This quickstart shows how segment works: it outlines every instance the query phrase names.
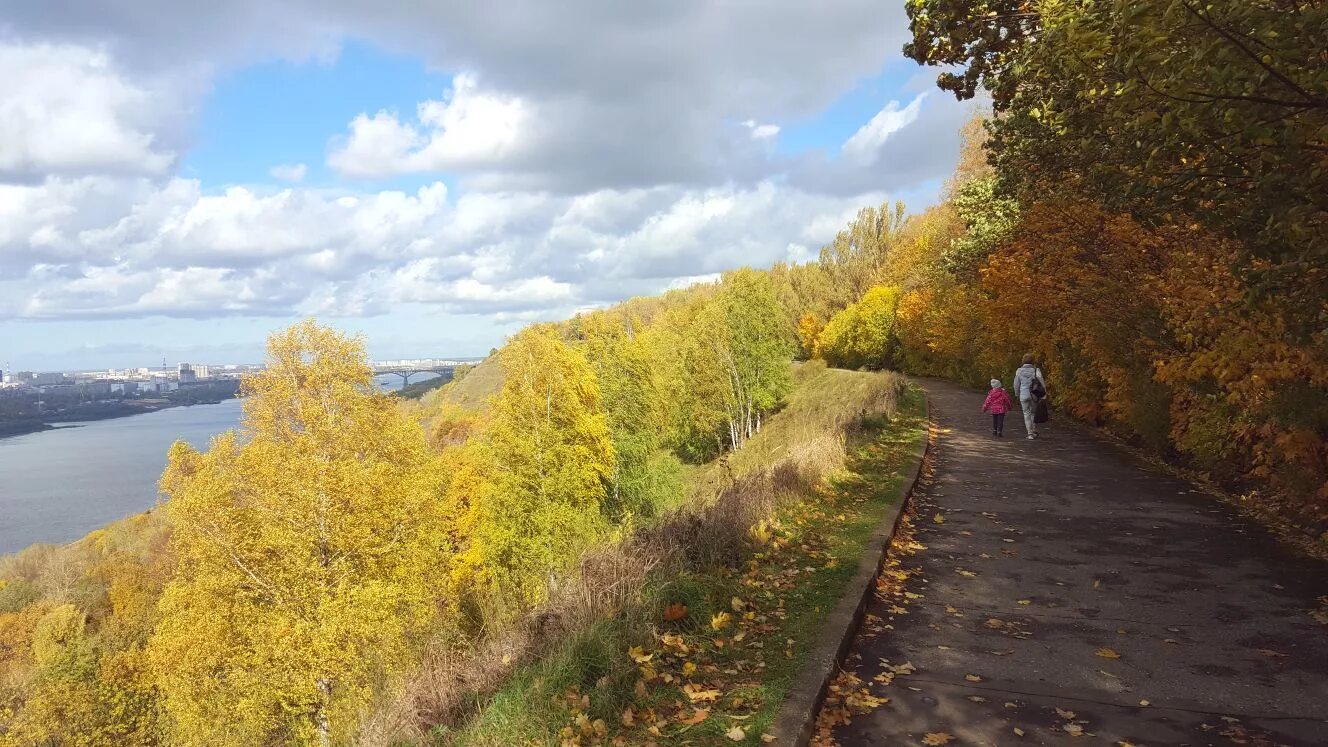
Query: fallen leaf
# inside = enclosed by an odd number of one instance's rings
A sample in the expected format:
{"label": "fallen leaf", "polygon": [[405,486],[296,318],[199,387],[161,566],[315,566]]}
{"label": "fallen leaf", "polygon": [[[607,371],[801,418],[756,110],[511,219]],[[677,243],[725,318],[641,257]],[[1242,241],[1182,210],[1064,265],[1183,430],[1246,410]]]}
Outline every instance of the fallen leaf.
{"label": "fallen leaf", "polygon": [[686,617],[688,613],[688,606],[679,602],[675,602],[667,605],[663,616],[665,621],[674,622],[682,619]]}
{"label": "fallen leaf", "polygon": [[706,702],[716,700],[721,694],[719,690],[715,689],[707,689],[700,685],[690,683],[683,686],[683,692],[694,702],[701,701]]}
{"label": "fallen leaf", "polygon": [[982,677],[978,675],[972,674],[966,674],[965,679],[972,682],[978,682],[982,681]]}
{"label": "fallen leaf", "polygon": [[644,663],[649,661],[653,658],[653,654],[645,654],[641,646],[636,646],[629,649],[629,654],[634,661],[638,663]]}
{"label": "fallen leaf", "polygon": [[1109,648],[1101,648],[1096,651],[1096,656],[1109,659],[1117,659],[1121,658],[1120,654]]}
{"label": "fallen leaf", "polygon": [[721,631],[729,626],[731,622],[732,616],[730,613],[721,611],[712,616],[711,625],[712,629],[716,631]]}
{"label": "fallen leaf", "polygon": [[633,710],[630,706],[621,714],[621,722],[624,727],[632,727],[635,722],[635,715]]}
{"label": "fallen leaf", "polygon": [[762,742],[767,743],[771,743],[777,740],[777,738],[774,734],[764,733],[760,737]]}
{"label": "fallen leaf", "polygon": [[1056,708],[1056,713],[1062,718],[1068,720],[1073,720],[1076,716],[1075,712]]}
{"label": "fallen leaf", "polygon": [[1288,655],[1277,651],[1268,649],[1257,649],[1257,653],[1263,656],[1268,657],[1284,658]]}
{"label": "fallen leaf", "polygon": [[1076,723],[1067,723],[1062,725],[1062,729],[1071,735],[1077,737],[1083,735],[1083,727]]}
{"label": "fallen leaf", "polygon": [[1017,600],[1017,604],[1026,606],[1031,604],[1031,600],[1027,599],[1020,599],[1022,600]]}
{"label": "fallen leaf", "polygon": [[736,742],[745,740],[746,735],[743,729],[739,726],[734,726],[726,732],[726,737],[731,740]]}
{"label": "fallen leaf", "polygon": [[1142,706],[1146,707],[1151,705],[1150,701],[1146,699],[1142,699],[1139,701],[1139,705]]}
{"label": "fallen leaf", "polygon": [[1016,736],[1020,736],[1020,737],[1024,736],[1026,732],[1022,728],[1014,727],[1013,732]]}
{"label": "fallen leaf", "polygon": [[683,675],[689,678],[694,675],[697,669],[695,663],[689,661],[684,663],[682,670]]}
{"label": "fallen leaf", "polygon": [[697,709],[692,716],[685,718],[680,717],[677,719],[678,723],[686,725],[695,725],[704,721],[709,717],[710,713],[709,709]]}
{"label": "fallen leaf", "polygon": [[943,732],[934,732],[925,734],[922,740],[922,744],[931,746],[940,745],[945,745],[954,740],[953,735]]}
{"label": "fallen leaf", "polygon": [[971,571],[964,569],[957,569],[957,573],[962,576],[967,577],[975,577],[977,574]]}
{"label": "fallen leaf", "polygon": [[945,523],[945,517],[940,513],[938,513],[933,516],[933,522],[937,524],[941,524]]}

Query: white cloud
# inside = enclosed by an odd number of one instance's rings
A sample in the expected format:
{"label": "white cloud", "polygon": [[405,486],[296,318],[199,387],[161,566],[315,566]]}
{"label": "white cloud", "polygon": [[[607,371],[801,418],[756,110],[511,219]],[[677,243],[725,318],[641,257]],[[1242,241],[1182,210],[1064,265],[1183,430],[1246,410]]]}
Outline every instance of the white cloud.
{"label": "white cloud", "polygon": [[296,164],[283,164],[272,167],[268,172],[272,177],[279,180],[297,183],[303,181],[307,173],[307,166],[303,163]]}
{"label": "white cloud", "polygon": [[874,160],[888,139],[893,135],[916,121],[920,115],[922,103],[929,93],[925,91],[920,93],[906,106],[901,109],[898,101],[892,101],[850,137],[843,146],[842,151],[843,155],[860,162],[870,162]]}
{"label": "white cloud", "polygon": [[743,121],[743,125],[748,129],[753,140],[767,140],[772,139],[777,136],[781,129],[780,126],[773,124],[759,124],[754,120],[750,120]]}
{"label": "white cloud", "polygon": [[753,187],[608,191],[576,196],[518,192],[468,194],[452,201],[441,182],[414,191],[340,192],[301,188],[265,191],[241,186],[210,193],[193,180],[176,179],[157,185],[146,179],[95,178],[2,188],[0,206],[18,205],[13,214],[0,212],[0,318],[70,318],[292,314],[373,315],[403,304],[426,304],[452,313],[532,315],[600,304],[704,279],[726,269],[806,256],[805,248],[829,240],[854,209],[883,196],[824,197],[766,181]]}
{"label": "white cloud", "polygon": [[710,273],[703,275],[697,275],[680,277],[670,281],[667,287],[670,290],[683,289],[696,285],[714,283],[721,279],[721,273]]}
{"label": "white cloud", "polygon": [[429,100],[418,104],[417,124],[400,121],[396,115],[382,110],[372,117],[360,113],[350,124],[350,135],[334,145],[328,157],[328,164],[344,175],[355,177],[380,177],[405,173],[432,172],[500,166],[518,152],[530,120],[528,106],[519,98],[481,91],[474,75],[460,74],[454,78],[452,87],[442,100]]}
{"label": "white cloud", "polygon": [[[78,13],[54,13],[44,0],[13,0],[6,6],[4,38],[24,41],[0,42],[0,69],[38,73],[0,80],[0,317],[72,318],[306,313],[374,315],[401,303],[507,319],[535,318],[707,278],[732,267],[808,258],[863,205],[939,180],[951,167],[960,106],[942,97],[891,103],[834,153],[787,154],[776,149],[781,122],[806,121],[891,62],[907,32],[901,7],[868,0],[843,0],[828,8],[794,0],[716,5],[629,3],[606,13],[601,2],[516,0],[512,3],[316,0],[246,0],[203,6],[166,0],[83,3]],[[327,165],[343,176],[363,179],[444,172],[457,177],[453,194],[439,182],[411,192],[301,187],[307,164],[280,164],[269,173],[289,188],[216,185],[172,174],[188,124],[217,73],[265,60],[330,57],[347,37],[418,58],[435,70],[463,71],[443,96],[398,113],[370,104],[327,149]]]}
{"label": "white cloud", "polygon": [[48,174],[88,174],[103,173],[164,174],[175,161],[175,154],[162,146],[157,133],[169,113],[166,92],[150,90],[123,77],[104,52],[81,46],[62,44],[0,42],[0,151],[0,181],[40,179]]}

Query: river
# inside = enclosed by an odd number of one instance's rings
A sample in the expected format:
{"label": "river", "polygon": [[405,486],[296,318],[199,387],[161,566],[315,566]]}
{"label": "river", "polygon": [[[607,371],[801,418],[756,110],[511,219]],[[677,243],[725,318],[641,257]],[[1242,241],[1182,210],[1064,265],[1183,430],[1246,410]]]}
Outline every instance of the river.
{"label": "river", "polygon": [[[232,399],[217,404],[170,408],[143,414],[58,427],[53,430],[0,439],[0,554],[12,553],[36,542],[66,543],[108,523],[152,507],[158,499],[156,483],[165,465],[167,451],[173,442],[180,439],[205,450],[212,436],[238,425],[241,414],[240,401]],[[382,389],[399,389],[400,378],[393,376],[376,379]]]}

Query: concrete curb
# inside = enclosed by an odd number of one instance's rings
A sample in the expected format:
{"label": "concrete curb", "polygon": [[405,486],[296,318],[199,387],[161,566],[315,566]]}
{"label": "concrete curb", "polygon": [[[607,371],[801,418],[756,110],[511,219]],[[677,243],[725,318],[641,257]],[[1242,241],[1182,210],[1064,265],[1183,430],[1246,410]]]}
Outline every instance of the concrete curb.
{"label": "concrete curb", "polygon": [[788,747],[805,747],[814,735],[816,717],[824,701],[828,685],[837,673],[864,616],[876,578],[879,573],[903,511],[920,475],[926,454],[930,448],[932,428],[930,402],[924,391],[924,420],[927,430],[901,485],[896,500],[883,516],[868,542],[856,573],[826,620],[805,664],[793,683],[777,713],[770,732],[775,738],[772,743]]}

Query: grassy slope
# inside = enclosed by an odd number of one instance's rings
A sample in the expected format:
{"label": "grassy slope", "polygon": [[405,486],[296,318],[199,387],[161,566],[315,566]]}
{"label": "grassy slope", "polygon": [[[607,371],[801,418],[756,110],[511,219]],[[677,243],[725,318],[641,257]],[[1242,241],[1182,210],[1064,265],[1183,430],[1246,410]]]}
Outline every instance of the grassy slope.
{"label": "grassy slope", "polygon": [[[641,599],[612,619],[602,620],[577,634],[543,661],[520,668],[474,720],[458,732],[435,732],[436,744],[485,745],[551,744],[758,744],[814,640],[822,620],[839,599],[881,514],[897,494],[901,469],[925,433],[921,392],[910,388],[893,423],[869,418],[863,428],[850,428],[848,465],[826,485],[779,511],[767,541],[753,541],[744,566],[697,573],[671,571],[653,576]],[[730,458],[729,469],[738,474],[769,466],[826,430],[850,424],[872,400],[872,376],[808,365],[798,369],[799,389],[788,404],[741,453]],[[693,496],[702,500],[716,488],[722,465],[710,465],[693,470]],[[681,620],[666,622],[664,612],[671,603],[685,603],[688,613]],[[651,660],[637,663],[628,653],[636,645]],[[715,631],[714,614],[728,612],[732,618]]]}

